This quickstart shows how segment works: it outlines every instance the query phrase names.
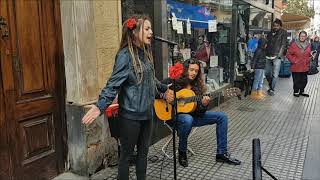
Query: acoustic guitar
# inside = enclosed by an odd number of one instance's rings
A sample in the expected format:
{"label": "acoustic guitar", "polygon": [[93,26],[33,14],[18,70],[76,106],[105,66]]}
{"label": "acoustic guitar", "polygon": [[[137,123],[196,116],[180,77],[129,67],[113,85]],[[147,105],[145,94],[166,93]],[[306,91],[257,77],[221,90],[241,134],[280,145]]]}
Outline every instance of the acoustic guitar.
{"label": "acoustic guitar", "polygon": [[[232,87],[234,88],[229,88],[222,91],[219,91],[206,94],[202,96],[196,96],[196,95],[193,90],[186,89],[182,89],[177,92],[176,91],[177,105],[177,112],[180,113],[190,113],[194,111],[196,109],[197,105],[197,101],[202,99],[203,96],[209,96],[210,98],[214,98],[219,96],[232,97],[237,96],[240,100],[241,98],[241,90],[238,88]],[[167,102],[163,99],[155,99],[154,106],[155,112],[158,118],[163,121],[171,120],[172,114],[172,105]]]}

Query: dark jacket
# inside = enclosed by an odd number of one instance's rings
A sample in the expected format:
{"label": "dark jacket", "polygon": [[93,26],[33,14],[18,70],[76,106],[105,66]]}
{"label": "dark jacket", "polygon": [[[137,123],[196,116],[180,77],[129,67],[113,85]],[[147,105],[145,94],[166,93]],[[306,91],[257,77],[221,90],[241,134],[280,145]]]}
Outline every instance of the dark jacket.
{"label": "dark jacket", "polygon": [[[203,105],[202,102],[202,98],[197,98],[197,105],[195,111],[194,111],[191,113],[189,113],[193,116],[195,116],[199,117],[203,115],[207,110],[207,108],[208,106]],[[173,83],[173,80],[169,78],[165,79],[160,82],[164,84],[169,84]],[[176,90],[177,92],[182,89],[183,89],[183,87],[178,85],[177,86]],[[196,95],[198,96],[197,93]],[[171,87],[173,87],[172,85]]]}
{"label": "dark jacket", "polygon": [[108,81],[106,85],[102,90],[100,94],[99,99],[96,105],[100,110],[102,114],[105,110],[112,102],[118,93],[119,115],[124,117],[124,118],[136,120],[147,120],[153,118],[153,104],[156,91],[157,86],[159,91],[166,91],[167,87],[168,86],[159,84],[159,82],[154,80],[154,72],[151,63],[147,60],[146,60],[142,49],[138,50],[139,57],[143,64],[144,69],[143,80],[139,84],[135,74],[134,69],[129,51],[127,47],[119,51],[117,55],[112,74]]}
{"label": "dark jacket", "polygon": [[277,32],[273,33],[272,31],[268,33],[267,38],[268,43],[267,50],[267,56],[278,56],[276,57],[281,58],[283,57],[287,47],[287,31],[283,29],[279,29]]}
{"label": "dark jacket", "polygon": [[320,42],[318,41],[314,41],[313,43],[312,41],[311,48],[312,51],[317,50],[320,44]]}
{"label": "dark jacket", "polygon": [[259,39],[258,43],[258,47],[254,54],[254,55],[251,62],[251,67],[254,69],[264,69],[266,64],[266,50],[264,46],[266,45],[267,41],[264,39]]}

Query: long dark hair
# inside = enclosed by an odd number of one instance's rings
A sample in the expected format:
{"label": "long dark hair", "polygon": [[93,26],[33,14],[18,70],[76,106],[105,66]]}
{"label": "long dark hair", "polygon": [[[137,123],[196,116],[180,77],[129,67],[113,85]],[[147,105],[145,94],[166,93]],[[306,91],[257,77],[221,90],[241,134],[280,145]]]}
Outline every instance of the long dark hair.
{"label": "long dark hair", "polygon": [[[192,87],[191,91],[192,90],[198,95],[202,95],[205,93],[206,89],[203,78],[202,77],[202,73],[200,63],[201,65],[200,61],[194,58],[192,58],[183,62],[184,70],[184,71],[179,80],[177,80],[177,89],[179,90],[185,88],[186,88],[186,86],[190,84]],[[199,66],[199,70],[197,75],[195,79],[190,81],[188,73],[189,65],[191,64],[196,64]]]}
{"label": "long dark hair", "polygon": [[[133,43],[135,39],[134,35],[134,31],[139,33],[142,28],[142,37],[144,33],[143,29],[144,27],[144,22],[147,20],[151,22],[150,18],[148,16],[144,15],[134,15],[126,20],[123,24],[122,29],[122,36],[119,49],[118,52],[124,48],[128,47],[132,61],[136,77],[137,77],[139,83],[142,81],[143,77],[143,73],[137,73],[139,72],[143,72],[143,66],[141,61],[138,57],[137,51],[138,51],[137,47]],[[149,60],[151,63],[153,68],[153,57],[151,47],[150,45],[147,45],[142,42],[140,42],[140,47],[143,49],[145,58]],[[133,19],[137,22],[135,27],[132,29],[128,28],[127,23],[128,21]]]}

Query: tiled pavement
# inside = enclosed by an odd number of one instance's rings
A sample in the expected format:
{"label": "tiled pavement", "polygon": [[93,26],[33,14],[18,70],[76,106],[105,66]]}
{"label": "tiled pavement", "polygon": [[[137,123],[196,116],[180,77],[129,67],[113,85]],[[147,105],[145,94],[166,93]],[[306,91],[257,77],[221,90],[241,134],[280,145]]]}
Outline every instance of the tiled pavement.
{"label": "tiled pavement", "polygon": [[[279,179],[302,179],[303,175],[303,170],[308,145],[309,133],[311,129],[311,122],[320,119],[320,111],[318,87],[320,79],[320,74],[309,77],[309,82],[306,91],[311,94],[310,98],[301,97],[297,98],[292,96],[292,78],[280,78],[277,88],[276,95],[272,97],[268,97],[263,101],[256,101],[249,98],[245,98],[240,101],[235,98],[229,100],[212,111],[223,111],[227,113],[229,117],[229,127],[228,138],[229,152],[234,156],[243,162],[240,166],[229,165],[215,162],[214,156],[216,150],[215,125],[198,128],[195,134],[189,140],[189,146],[196,152],[195,156],[189,155],[189,167],[183,168],[178,163],[177,167],[178,179],[215,179],[219,180],[240,179],[252,179],[252,138],[259,138],[261,139],[262,162],[264,167]],[[155,162],[149,161],[147,173],[149,179],[160,179],[173,179],[173,161],[164,157],[161,151],[161,147],[169,137],[160,141],[150,148],[149,159],[159,159]],[[92,179],[115,179],[117,172],[116,167],[104,169],[90,178]],[[130,167],[131,178],[135,179],[134,167]],[[263,179],[272,179],[264,173],[263,173]]]}

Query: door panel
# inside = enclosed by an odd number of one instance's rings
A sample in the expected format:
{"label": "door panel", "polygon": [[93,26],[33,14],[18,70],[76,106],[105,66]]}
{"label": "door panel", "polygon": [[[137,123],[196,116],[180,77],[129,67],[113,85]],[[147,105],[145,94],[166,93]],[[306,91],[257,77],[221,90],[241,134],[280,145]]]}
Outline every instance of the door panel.
{"label": "door panel", "polygon": [[7,131],[10,137],[10,148],[13,164],[13,175],[15,179],[49,179],[57,175],[62,168],[63,164],[63,157],[62,153],[63,145],[62,140],[65,133],[63,130],[64,120],[62,114],[64,113],[63,108],[61,108],[64,96],[58,96],[63,90],[63,82],[57,81],[57,77],[62,75],[57,72],[64,72],[61,62],[61,57],[62,47],[60,42],[61,38],[60,22],[59,15],[56,15],[59,5],[58,1],[52,0],[0,0],[7,2],[7,17],[9,25],[10,34],[8,42],[11,49],[9,58],[1,63],[6,67],[10,67],[11,70],[5,70],[3,76],[7,79],[12,79],[11,83],[3,80],[4,94],[6,101],[5,113],[10,114],[5,118],[8,123]]}
{"label": "door panel", "polygon": [[13,46],[17,48],[17,55],[14,59],[14,63],[16,67],[15,76],[18,81],[16,81],[16,87],[18,91],[19,95],[18,101],[28,99],[40,98],[44,96],[51,96],[49,90],[49,86],[48,81],[52,80],[54,74],[50,74],[46,71],[50,69],[50,65],[51,61],[55,60],[53,58],[49,59],[46,58],[46,49],[47,47],[45,42],[49,39],[45,36],[47,28],[45,24],[45,19],[43,19],[47,17],[42,15],[44,9],[41,8],[47,4],[40,1],[17,1],[15,10],[16,18],[16,37],[17,37],[15,46]]}

